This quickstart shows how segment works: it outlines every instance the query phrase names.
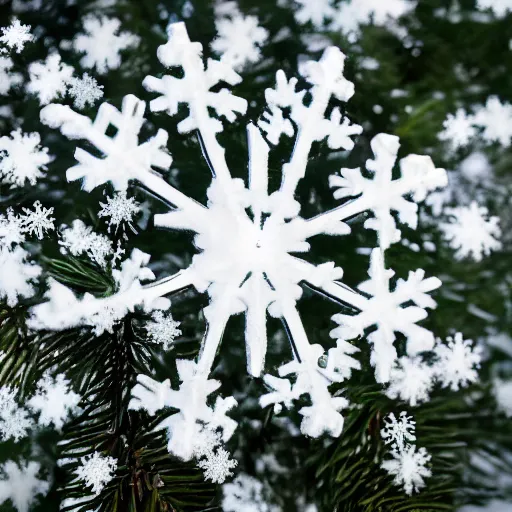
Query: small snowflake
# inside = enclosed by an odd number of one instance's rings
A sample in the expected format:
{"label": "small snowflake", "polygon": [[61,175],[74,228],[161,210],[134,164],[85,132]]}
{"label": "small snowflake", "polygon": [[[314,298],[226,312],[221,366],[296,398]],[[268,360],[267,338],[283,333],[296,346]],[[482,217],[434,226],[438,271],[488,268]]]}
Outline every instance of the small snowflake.
{"label": "small snowflake", "polygon": [[23,77],[20,73],[12,72],[11,70],[14,65],[13,60],[9,57],[0,55],[0,95],[6,95],[11,88],[22,83],[23,81]]}
{"label": "small snowflake", "polygon": [[48,56],[45,62],[35,62],[30,64],[28,69],[30,80],[27,86],[28,93],[37,94],[41,105],[45,105],[58,98],[62,98],[66,93],[67,84],[71,79],[73,74],[74,68],[61,62],[61,57],[57,52]]}
{"label": "small snowflake", "polygon": [[395,477],[394,480],[395,485],[402,486],[408,495],[412,495],[413,492],[417,492],[425,486],[424,479],[431,476],[431,470],[425,466],[432,459],[425,448],[416,449],[416,446],[411,445],[399,452],[393,452],[393,459],[382,462],[382,468]]}
{"label": "small snowflake", "polygon": [[36,477],[40,469],[40,465],[34,462],[18,464],[12,461],[6,461],[0,468],[0,473],[4,476],[0,481],[0,502],[10,500],[15,509],[19,512],[28,512],[35,499],[38,494],[46,495],[50,487],[49,481],[40,480]]}
{"label": "small snowflake", "polygon": [[86,105],[93,106],[97,100],[103,97],[103,86],[98,84],[95,78],[90,76],[85,72],[81,78],[72,77],[69,81],[69,87],[68,91],[70,96],[74,98],[74,106],[79,109],[83,109]]}
{"label": "small snowflake", "polygon": [[221,56],[221,60],[226,62],[232,66],[235,70],[240,70],[248,63],[256,63],[261,57],[260,46],[264,44],[268,37],[268,31],[259,25],[257,16],[243,16],[240,12],[230,17],[221,17],[216,20],[216,27],[218,34],[217,38],[211,44],[212,50]]}
{"label": "small snowflake", "polygon": [[28,298],[34,296],[35,290],[30,282],[38,277],[42,271],[41,267],[26,262],[28,257],[28,253],[18,246],[11,250],[5,247],[0,247],[0,299],[5,299],[8,305],[11,307],[15,306],[18,302],[19,297],[23,297]]}
{"label": "small snowflake", "polygon": [[40,241],[43,237],[45,232],[54,229],[54,218],[49,216],[54,212],[54,207],[46,208],[41,205],[40,201],[36,201],[33,205],[34,211],[27,208],[22,208],[25,214],[21,216],[21,223],[25,231],[31,234],[36,234]]}
{"label": "small snowflake", "polygon": [[35,411],[40,413],[39,424],[46,426],[53,424],[57,430],[61,429],[68,414],[76,409],[81,398],[69,388],[69,382],[65,379],[64,375],[58,375],[55,379],[46,374],[38,384],[37,393],[28,401],[27,405]]}
{"label": "small snowflake", "polygon": [[454,337],[447,338],[448,345],[442,344],[439,340],[434,350],[439,360],[435,364],[434,368],[438,378],[444,387],[449,387],[454,391],[471,383],[476,381],[478,377],[477,369],[480,367],[481,359],[481,347],[473,345],[472,340],[464,340],[462,333],[456,333]]}
{"label": "small snowflake", "polygon": [[130,228],[135,232],[135,230],[132,224],[133,218],[140,210],[140,207],[133,197],[128,198],[125,191],[115,193],[114,197],[107,197],[107,203],[99,203],[102,207],[98,215],[100,217],[109,217],[109,231],[114,226],[116,227],[116,231],[122,223],[127,223]]}
{"label": "small snowflake", "polygon": [[112,242],[105,236],[94,232],[91,227],[86,226],[82,221],[77,219],[73,221],[72,227],[67,227],[62,230],[62,240],[58,241],[64,250],[68,250],[72,255],[77,256],[85,253],[100,266],[105,267],[107,263],[107,257],[113,254]]}
{"label": "small snowflake", "polygon": [[76,471],[78,478],[84,481],[86,486],[92,487],[92,493],[93,491],[97,496],[107,484],[113,479],[117,466],[117,462],[113,457],[107,456],[102,456],[99,452],[95,452],[92,455],[81,458],[81,465]]}
{"label": "small snowflake", "polygon": [[4,386],[0,388],[0,438],[3,440],[7,440],[12,438],[16,442],[27,435],[28,429],[32,426],[32,422],[29,418],[27,412],[23,409],[19,407],[16,401],[14,391]]}
{"label": "small snowflake", "polygon": [[33,41],[34,37],[30,32],[30,25],[22,25],[18,19],[15,19],[10,26],[1,28],[2,36],[0,36],[0,43],[4,44],[11,49],[15,48],[17,53],[20,53],[23,49],[26,43]]}
{"label": "small snowflake", "polygon": [[402,450],[411,442],[416,440],[415,431],[415,427],[416,423],[411,416],[407,416],[406,412],[402,410],[398,420],[392,412],[385,419],[385,426],[381,431],[381,436],[383,437],[386,444],[392,443],[393,448],[398,451]]}
{"label": "small snowflake", "polygon": [[489,217],[487,208],[483,206],[479,206],[477,202],[473,201],[469,206],[462,206],[451,208],[446,208],[445,213],[451,217],[450,222],[440,223],[440,229],[444,236],[449,242],[450,247],[455,250],[455,258],[460,259],[470,257],[479,262],[483,257],[489,255],[492,251],[501,249],[502,244],[498,239],[501,235],[501,230],[499,226],[500,218],[495,216]]}
{"label": "small snowflake", "polygon": [[230,459],[230,454],[223,448],[218,448],[216,452],[212,450],[206,457],[206,458],[198,462],[198,466],[204,470],[204,477],[206,480],[210,480],[214,483],[223,483],[227,478],[233,474],[230,470],[237,466],[237,461]]}
{"label": "small snowflake", "polygon": [[41,148],[40,144],[41,140],[38,132],[25,134],[19,130],[11,132],[11,137],[6,136],[0,137],[0,174],[13,187],[22,187],[27,179],[31,185],[35,184],[37,179],[43,176],[50,159],[47,148]]}
{"label": "small snowflake", "polygon": [[428,365],[422,362],[419,357],[401,357],[397,362],[391,371],[390,378],[390,384],[386,393],[390,398],[394,399],[398,398],[414,406],[429,399],[429,394],[434,384],[434,372]]}
{"label": "small snowflake", "polygon": [[80,62],[83,67],[88,68],[96,68],[99,74],[105,74],[108,70],[118,68],[121,63],[121,51],[137,45],[140,38],[127,32],[122,32],[118,33],[121,23],[118,19],[110,19],[104,16],[99,18],[89,14],[84,20],[84,28],[85,34],[79,34],[74,40],[73,44],[75,51],[85,53],[85,55]]}
{"label": "small snowflake", "polygon": [[443,124],[444,130],[437,135],[440,141],[449,141],[454,149],[466,146],[476,135],[477,131],[473,124],[474,124],[474,120],[472,116],[467,114],[464,109],[460,108],[456,112],[455,114],[449,114]]}
{"label": "small snowflake", "polygon": [[162,311],[156,311],[153,315],[153,322],[148,322],[145,327],[147,332],[153,343],[162,345],[165,351],[172,348],[172,344],[175,338],[181,335],[181,330],[177,328],[181,323],[174,320],[171,314],[165,316]]}

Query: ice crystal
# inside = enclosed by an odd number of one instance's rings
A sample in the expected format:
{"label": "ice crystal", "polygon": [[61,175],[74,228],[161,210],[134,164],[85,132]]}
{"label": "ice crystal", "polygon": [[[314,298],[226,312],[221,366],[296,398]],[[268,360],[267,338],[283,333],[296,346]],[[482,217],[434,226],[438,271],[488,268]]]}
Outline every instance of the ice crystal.
{"label": "ice crystal", "polygon": [[22,83],[23,81],[23,76],[19,73],[11,71],[14,65],[13,60],[9,57],[0,55],[0,95],[6,95],[11,88]]}
{"label": "ice crystal", "polygon": [[0,247],[0,299],[5,299],[8,305],[12,307],[16,305],[20,297],[28,298],[34,296],[35,290],[31,283],[34,280],[41,274],[42,270],[38,265],[31,264],[26,262],[28,258],[29,254],[18,245],[12,251],[5,247]]}
{"label": "ice crystal", "polygon": [[233,482],[224,484],[222,488],[223,495],[222,508],[224,512],[279,512],[281,508],[270,504],[265,501],[263,484],[257,479],[243,473],[238,475]]}
{"label": "ice crystal", "polygon": [[166,315],[161,311],[156,311],[153,315],[153,321],[147,323],[145,327],[149,337],[153,343],[161,345],[166,350],[171,349],[175,338],[181,335],[181,331],[178,327],[180,322],[175,321],[170,313]]}
{"label": "ice crystal", "polygon": [[54,378],[46,374],[38,384],[37,392],[27,403],[28,407],[36,412],[40,413],[39,420],[39,424],[46,426],[53,424],[57,431],[61,429],[68,414],[76,410],[80,397],[69,388],[69,381],[66,380],[64,375],[61,374]]}
{"label": "ice crystal", "polygon": [[473,346],[472,340],[464,340],[462,333],[457,333],[452,337],[447,338],[448,345],[444,345],[439,340],[435,348],[435,353],[438,359],[434,368],[438,379],[444,387],[449,387],[454,391],[476,381],[478,377],[477,369],[480,367],[481,359],[481,346]]}
{"label": "ice crystal", "polygon": [[381,432],[381,434],[386,444],[392,444],[392,448],[397,451],[401,451],[411,442],[416,440],[415,431],[415,427],[416,423],[411,416],[408,416],[406,412],[402,411],[397,419],[394,413],[390,413],[384,420],[385,425]]}
{"label": "ice crystal", "polygon": [[198,462],[198,466],[204,470],[204,477],[206,480],[210,480],[214,483],[223,483],[227,478],[233,474],[231,470],[237,466],[237,461],[230,459],[230,454],[223,448],[219,448],[214,452],[209,453],[206,458]]}
{"label": "ice crystal", "polygon": [[393,460],[382,461],[382,467],[390,474],[394,476],[394,484],[402,487],[408,495],[412,495],[414,491],[417,492],[425,486],[424,479],[431,476],[431,470],[425,466],[432,459],[425,448],[418,449],[412,444],[401,451],[393,453]]}
{"label": "ice crystal", "polygon": [[257,16],[245,16],[238,12],[230,16],[221,16],[217,18],[215,23],[218,35],[211,45],[212,50],[221,56],[221,60],[232,66],[235,70],[239,70],[249,63],[255,63],[260,59],[261,53],[260,48],[266,41],[268,37],[268,31],[259,25]]}
{"label": "ice crystal", "polygon": [[489,217],[487,208],[483,206],[479,206],[477,202],[473,201],[469,206],[460,206],[452,208],[446,208],[445,212],[450,218],[449,222],[442,222],[439,227],[445,237],[448,241],[451,248],[455,250],[455,258],[460,259],[469,257],[477,261],[488,255],[492,252],[501,248],[501,243],[499,239],[501,235],[501,230],[499,226],[500,221],[499,217],[493,216]]}
{"label": "ice crystal", "polygon": [[108,221],[109,229],[115,226],[116,230],[125,222],[135,233],[135,230],[132,224],[133,218],[140,210],[140,207],[133,197],[128,198],[125,191],[115,193],[113,197],[107,197],[107,203],[99,203],[102,207],[98,215],[100,217],[109,217]]}
{"label": "ice crystal", "polygon": [[28,92],[37,95],[41,105],[45,105],[56,99],[61,98],[65,96],[67,86],[73,75],[74,68],[66,64],[61,62],[61,57],[57,52],[48,56],[45,62],[35,62],[30,64],[28,68],[30,81],[27,85]]}
{"label": "ice crystal", "polygon": [[0,43],[5,45],[10,49],[15,49],[17,53],[21,52],[26,44],[27,43],[33,41],[34,37],[30,32],[30,25],[22,25],[18,19],[14,19],[12,23],[7,27],[0,28],[2,34],[0,37]]}
{"label": "ice crystal", "polygon": [[[401,237],[392,212],[398,212],[398,220],[416,228],[418,202],[424,200],[428,192],[446,184],[446,171],[436,168],[429,157],[412,155],[399,161],[400,173],[394,171],[399,149],[399,138],[379,133],[372,141],[374,158],[366,164],[371,177],[357,169],[344,169],[330,181],[343,204],[313,218],[303,219],[294,192],[307,171],[309,154],[314,143],[324,141],[331,150],[350,150],[355,146],[352,138],[363,130],[344,116],[339,105],[330,110],[331,101],[346,102],[354,95],[354,85],[343,76],[345,57],[338,48],[328,47],[319,61],[306,62],[299,70],[308,88],[299,91],[297,79],[288,79],[283,71],[278,72],[276,87],[265,92],[269,109],[280,109],[296,126],[294,150],[289,161],[283,165],[281,189],[269,194],[269,145],[256,125],[248,125],[249,153],[249,182],[233,179],[216,134],[247,109],[247,102],[224,89],[212,89],[218,84],[236,85],[242,79],[225,61],[202,61],[202,44],[190,42],[184,23],[170,25],[168,42],[158,49],[158,57],[164,66],[181,68],[180,76],[146,77],[144,87],[160,95],[150,103],[151,110],[176,115],[181,104],[188,106],[188,116],[177,124],[180,134],[198,130],[207,160],[214,172],[205,207],[167,183],[153,168],[168,169],[173,161],[166,150],[168,135],[163,129],[147,142],[138,142],[144,119],[145,104],[132,95],[125,97],[121,110],[103,103],[94,122],[62,105],[48,105],[41,113],[41,120],[72,138],[85,138],[101,150],[101,158],[80,149],[76,152],[78,164],[66,173],[70,181],[81,179],[87,191],[110,181],[116,190],[123,192],[134,179],[174,207],[171,212],[154,217],[156,226],[196,232],[195,245],[199,250],[189,267],[148,286],[137,286],[137,296],[120,289],[114,296],[89,301],[96,308],[118,303],[125,304],[124,311],[191,286],[209,295],[210,304],[203,310],[208,326],[198,361],[179,361],[180,387],[178,391],[140,375],[130,407],[153,411],[166,405],[180,410],[161,426],[170,432],[169,451],[185,459],[194,456],[194,437],[205,426],[221,422],[225,442],[237,424],[226,416],[227,405],[234,406],[232,396],[210,408],[206,400],[221,384],[209,377],[229,317],[245,312],[247,365],[250,375],[262,375],[267,347],[267,313],[284,321],[298,357],[279,368],[280,378],[295,379],[286,402],[307,394],[311,401],[301,409],[303,433],[316,437],[326,432],[339,437],[343,427],[343,416],[338,412],[349,404],[345,398],[331,395],[328,384],[341,381],[360,364],[352,356],[355,350],[339,336],[337,346],[324,363],[325,351],[322,346],[310,344],[296,305],[302,294],[301,283],[308,283],[311,288],[361,312],[350,326],[352,333],[379,324],[378,335],[372,339],[374,364],[382,354],[385,359],[380,381],[396,358],[394,330],[409,336],[407,348],[411,354],[433,347],[432,333],[415,325],[435,303],[428,295],[440,282],[418,270],[392,288],[383,289],[391,277],[384,264],[384,251]],[[332,262],[316,265],[296,255],[310,250],[308,239],[321,234],[333,236],[349,234],[350,228],[344,221],[368,211],[372,214],[364,226],[378,232],[380,256],[373,259],[371,291],[376,301],[343,285],[343,271]],[[49,309],[34,309],[35,324],[44,325],[59,317],[61,326],[83,325],[90,314],[74,314],[81,304],[70,290],[62,287]],[[383,307],[382,297],[392,295],[393,307]],[[109,124],[118,129],[112,137],[105,133]],[[277,129],[272,129],[268,139],[278,140]],[[285,133],[292,135],[289,125],[282,123]],[[394,318],[380,319],[382,311]]]}
{"label": "ice crystal", "polygon": [[418,357],[400,357],[391,371],[390,378],[390,383],[386,393],[390,398],[403,400],[413,406],[428,400],[430,392],[434,385],[434,370]]}
{"label": "ice crystal", "polygon": [[40,468],[39,464],[35,462],[23,463],[19,465],[12,461],[6,461],[0,468],[0,473],[4,476],[0,481],[0,503],[10,500],[18,512],[28,512],[31,506],[35,501],[35,497],[39,494],[46,495],[50,487],[50,483],[37,478]]}
{"label": "ice crystal", "polygon": [[31,185],[35,184],[37,179],[44,176],[47,166],[50,161],[47,148],[41,148],[40,144],[41,140],[38,132],[26,134],[22,133],[21,130],[11,132],[10,137],[4,136],[0,138],[0,175],[13,187],[22,187],[27,180]]}
{"label": "ice crystal", "polygon": [[101,455],[99,452],[95,452],[91,455],[87,456],[81,458],[81,466],[77,468],[76,473],[79,479],[83,480],[88,487],[92,487],[92,493],[99,494],[102,490],[114,477],[117,466],[117,462],[113,457]]}
{"label": "ice crystal", "polygon": [[118,19],[89,15],[84,18],[83,24],[85,33],[77,35],[73,43],[74,49],[78,52],[85,53],[80,62],[83,67],[88,68],[95,68],[101,75],[109,71],[107,70],[118,68],[121,63],[121,51],[137,45],[140,38],[127,32],[119,32],[121,23]]}
{"label": "ice crystal", "polygon": [[74,77],[69,80],[69,87],[68,91],[70,96],[74,98],[74,106],[79,109],[83,109],[87,105],[94,106],[95,102],[103,96],[103,86],[98,84],[95,78],[90,76],[86,73],[83,73],[82,78]]}
{"label": "ice crystal", "polygon": [[0,438],[5,441],[12,438],[16,442],[27,435],[28,429],[32,426],[32,422],[29,418],[27,412],[19,406],[16,400],[14,391],[5,386],[0,388]]}
{"label": "ice crystal", "polygon": [[33,205],[33,210],[23,207],[24,214],[21,217],[21,224],[23,227],[24,231],[30,234],[36,234],[39,240],[41,240],[46,232],[54,229],[54,223],[55,219],[51,216],[55,208],[46,208],[41,205],[40,201],[36,201]]}
{"label": "ice crystal", "polygon": [[81,220],[77,219],[72,222],[72,227],[65,227],[62,231],[62,239],[59,243],[65,251],[69,251],[72,255],[77,256],[85,254],[99,265],[105,267],[107,263],[107,259],[113,252],[112,242],[108,237],[94,232],[91,227],[86,226]]}

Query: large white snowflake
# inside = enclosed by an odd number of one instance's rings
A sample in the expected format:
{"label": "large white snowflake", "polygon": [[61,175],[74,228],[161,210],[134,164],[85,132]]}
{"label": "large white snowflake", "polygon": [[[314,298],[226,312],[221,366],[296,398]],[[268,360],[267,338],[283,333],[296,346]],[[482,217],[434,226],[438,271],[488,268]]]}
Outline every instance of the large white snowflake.
{"label": "large white snowflake", "polygon": [[[221,384],[208,378],[230,316],[244,312],[246,320],[247,369],[252,376],[262,375],[267,347],[266,314],[282,319],[288,331],[294,360],[279,368],[280,378],[266,378],[266,382],[282,391],[261,398],[267,404],[286,403],[308,394],[311,404],[301,409],[303,432],[314,437],[326,432],[338,437],[343,429],[343,416],[338,412],[349,404],[342,396],[331,396],[328,385],[344,380],[359,364],[351,356],[357,349],[336,334],[338,344],[325,355],[323,346],[310,344],[297,307],[304,283],[320,294],[360,312],[349,328],[353,336],[376,324],[378,334],[372,338],[374,353],[386,355],[379,381],[386,381],[396,355],[393,345],[396,330],[409,337],[408,350],[413,354],[433,347],[433,337],[416,324],[434,304],[427,293],[439,285],[438,279],[425,279],[423,270],[412,272],[407,281],[399,281],[391,292],[390,273],[384,266],[384,251],[401,237],[392,211],[398,213],[398,219],[415,228],[417,207],[413,201],[422,201],[429,191],[446,184],[446,172],[435,168],[430,158],[414,155],[400,160],[401,177],[392,179],[399,146],[398,138],[381,133],[371,142],[375,157],[366,164],[371,178],[357,170],[344,169],[330,181],[343,204],[313,218],[303,218],[294,192],[306,172],[312,144],[326,140],[329,148],[349,150],[355,145],[351,138],[362,130],[343,116],[339,107],[329,109],[330,101],[347,102],[354,93],[354,85],[343,77],[345,55],[335,47],[328,48],[319,62],[309,62],[300,69],[310,91],[297,91],[297,79],[288,80],[282,71],[278,72],[276,89],[267,90],[266,97],[271,112],[260,126],[274,142],[280,135],[276,122],[285,135],[292,136],[296,126],[296,140],[290,160],[283,165],[281,187],[270,194],[268,162],[270,148],[259,128],[249,123],[249,182],[232,177],[216,135],[223,130],[223,122],[211,113],[232,122],[247,109],[247,102],[224,89],[211,89],[220,82],[234,86],[242,79],[226,62],[210,60],[203,64],[201,44],[190,42],[184,23],[172,24],[169,42],[158,49],[158,56],[164,67],[181,67],[183,76],[146,77],[144,87],[161,95],[150,103],[151,110],[176,115],[180,104],[188,105],[188,116],[177,125],[181,134],[197,130],[213,176],[205,207],[167,183],[153,168],[168,169],[173,161],[166,149],[168,134],[160,129],[152,139],[139,144],[139,133],[144,121],[145,104],[132,95],[125,97],[121,110],[103,103],[94,122],[62,105],[49,105],[42,110],[41,120],[69,137],[89,140],[103,155],[99,158],[79,148],[75,154],[79,163],[67,172],[68,180],[82,179],[87,191],[110,181],[118,191],[126,190],[130,180],[136,180],[174,207],[171,212],[154,217],[156,226],[196,232],[195,245],[199,250],[189,267],[148,286],[122,287],[111,297],[95,299],[88,296],[86,309],[62,284],[58,294],[50,294],[50,302],[34,309],[34,324],[41,328],[60,328],[94,323],[93,318],[107,306],[116,305],[116,319],[138,304],[147,305],[164,296],[191,286],[209,295],[210,303],[203,311],[208,324],[198,361],[179,361],[180,390],[173,390],[167,381],[161,384],[141,375],[131,406],[153,412],[167,405],[180,410],[164,424],[170,431],[169,450],[187,459],[194,455],[194,439],[206,424],[222,430],[225,442],[235,429],[226,412],[234,405],[232,396],[210,408],[206,400]],[[379,247],[372,260],[370,297],[347,287],[340,281],[344,272],[332,262],[315,265],[297,255],[309,251],[308,239],[318,235],[346,235],[351,231],[345,220],[367,211],[373,213],[364,226],[378,233]],[[105,133],[110,124],[118,130],[111,138]],[[283,377],[295,375],[293,384]],[[411,300],[418,305],[402,307]]]}

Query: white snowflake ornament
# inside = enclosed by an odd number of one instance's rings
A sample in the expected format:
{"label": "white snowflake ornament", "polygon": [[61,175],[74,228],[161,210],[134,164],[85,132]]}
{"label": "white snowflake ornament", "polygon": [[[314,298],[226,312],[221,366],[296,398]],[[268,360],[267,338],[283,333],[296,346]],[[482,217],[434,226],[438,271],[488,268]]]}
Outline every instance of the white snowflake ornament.
{"label": "white snowflake ornament", "polygon": [[206,480],[210,480],[214,483],[223,483],[228,477],[233,475],[231,470],[237,466],[237,461],[230,459],[229,454],[224,448],[218,448],[215,452],[209,455],[206,459],[199,461],[198,466],[204,470],[204,476]]}
{"label": "white snowflake ornament", "polygon": [[99,217],[108,217],[109,231],[114,226],[117,232],[118,227],[125,223],[130,227],[132,231],[136,233],[135,229],[132,224],[134,215],[140,211],[140,207],[133,197],[128,198],[125,191],[115,193],[115,195],[111,197],[107,197],[107,203],[99,203],[102,207],[98,214]]}
{"label": "white snowflake ornament", "polygon": [[[125,97],[121,112],[107,104],[102,105],[94,122],[64,106],[50,105],[41,111],[41,120],[72,138],[85,138],[101,152],[101,158],[77,149],[78,165],[68,171],[68,180],[83,179],[86,191],[109,181],[119,191],[125,191],[131,179],[143,185],[174,208],[168,213],[155,216],[155,226],[194,232],[197,253],[188,267],[151,285],[136,285],[136,294],[120,289],[115,295],[85,303],[63,286],[58,292],[60,299],[34,308],[34,316],[40,326],[51,323],[47,318],[63,320],[52,327],[90,324],[91,313],[118,302],[124,306],[114,317],[191,286],[211,299],[204,311],[208,326],[197,361],[179,361],[180,389],[174,391],[167,381],[162,384],[140,375],[130,407],[154,411],[167,405],[179,410],[161,426],[170,430],[169,451],[185,460],[195,456],[195,439],[206,428],[222,430],[223,442],[229,438],[237,424],[225,414],[235,403],[231,396],[211,407],[207,401],[221,384],[209,378],[229,317],[245,313],[247,368],[251,376],[263,375],[267,343],[267,314],[281,319],[286,325],[295,359],[281,366],[278,379],[264,378],[275,390],[263,403],[288,406],[299,396],[309,401],[299,411],[303,418],[301,430],[314,438],[324,433],[339,437],[343,427],[342,409],[349,405],[344,397],[330,395],[329,384],[342,381],[361,364],[352,356],[357,350],[339,335],[337,346],[327,353],[321,345],[311,345],[297,308],[304,282],[317,292],[362,313],[368,327],[380,323],[375,310],[368,306],[372,299],[345,286],[341,281],[344,272],[332,262],[314,264],[298,256],[310,250],[308,239],[317,235],[347,235],[351,229],[344,221],[370,210],[374,216],[365,226],[378,232],[382,253],[400,235],[391,212],[398,212],[399,220],[415,227],[417,208],[413,201],[422,201],[428,192],[446,183],[446,174],[427,157],[412,155],[400,161],[401,178],[391,179],[399,145],[398,138],[381,133],[371,142],[376,157],[366,165],[373,174],[371,181],[354,172],[338,177],[339,199],[354,198],[314,218],[303,218],[294,192],[308,170],[308,159],[313,143],[325,142],[329,148],[351,150],[362,128],[343,116],[341,107],[329,108],[332,101],[347,102],[354,93],[354,85],[343,76],[345,57],[339,49],[330,46],[318,62],[306,62],[300,70],[308,89],[298,90],[298,81],[278,71],[276,88],[265,91],[268,107],[293,121],[297,133],[291,158],[283,165],[280,189],[269,193],[269,145],[258,128],[250,123],[247,129],[249,145],[249,176],[247,182],[233,178],[216,134],[247,109],[247,102],[225,89],[217,90],[217,83],[235,85],[242,79],[226,61],[203,61],[201,44],[191,42],[183,22],[169,26],[169,41],[158,49],[157,56],[165,67],[180,68],[180,76],[146,77],[144,87],[161,95],[150,103],[151,111],[177,114],[180,103],[188,107],[188,116],[177,125],[181,134],[198,130],[204,154],[213,174],[206,206],[193,200],[165,181],[152,167],[167,170],[173,161],[166,151],[167,133],[161,130],[146,143],[139,143],[139,132],[144,121],[145,104],[133,96]],[[395,361],[393,328],[419,339],[409,339],[411,354],[434,344],[430,334],[415,325],[435,303],[427,294],[440,284],[435,278],[425,279],[421,270],[395,285],[393,306],[385,340],[392,354],[386,354],[388,367]],[[381,288],[390,280],[381,257],[374,285]],[[277,128],[267,131],[271,142],[279,139]],[[119,129],[113,137],[105,135],[109,124]],[[294,133],[283,120],[282,126],[289,136]],[[412,299],[418,307],[400,307]],[[398,319],[405,312],[405,322]]]}
{"label": "white snowflake ornament", "polygon": [[166,351],[171,349],[175,338],[181,335],[181,330],[178,328],[180,323],[174,320],[171,314],[166,315],[161,311],[156,311],[153,315],[153,321],[147,323],[145,328],[150,339],[153,343],[161,345]]}

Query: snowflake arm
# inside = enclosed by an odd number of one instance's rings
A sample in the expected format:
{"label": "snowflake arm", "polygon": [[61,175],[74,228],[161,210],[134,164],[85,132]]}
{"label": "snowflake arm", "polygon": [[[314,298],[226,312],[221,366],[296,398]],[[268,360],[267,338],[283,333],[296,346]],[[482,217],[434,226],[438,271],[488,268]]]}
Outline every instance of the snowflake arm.
{"label": "snowflake arm", "polygon": [[303,67],[301,73],[312,86],[311,92],[312,100],[309,106],[304,105],[303,100],[304,94],[295,93],[296,80],[287,81],[283,71],[278,72],[276,89],[265,91],[269,107],[291,107],[291,117],[298,128],[296,143],[290,161],[283,166],[283,177],[280,191],[277,192],[274,201],[274,208],[278,208],[286,218],[296,216],[297,206],[293,198],[295,190],[300,180],[304,177],[312,144],[327,137],[329,146],[333,149],[352,149],[353,143],[349,136],[362,133],[362,128],[356,125],[352,125],[346,120],[340,125],[341,115],[339,110],[333,110],[330,120],[324,118],[331,96],[345,102],[351,98],[354,92],[354,85],[343,77],[345,56],[338,48],[330,47],[324,53],[319,62],[309,61]]}
{"label": "snowflake arm", "polygon": [[371,145],[375,156],[375,160],[368,160],[367,167],[373,174],[373,179],[368,179],[363,176],[360,169],[342,169],[339,175],[330,176],[330,187],[339,189],[334,192],[334,197],[338,199],[357,197],[356,199],[338,208],[310,220],[309,231],[321,233],[325,226],[341,221],[368,209],[373,211],[375,217],[365,221],[365,228],[378,231],[381,249],[387,249],[391,244],[400,240],[400,233],[390,212],[396,211],[401,222],[415,228],[417,224],[417,205],[407,200],[402,196],[410,194],[416,202],[424,200],[428,192],[447,185],[447,177],[444,169],[436,169],[430,158],[425,156],[411,155],[400,161],[401,178],[393,181],[392,173],[399,147],[399,141],[397,137],[385,134],[379,134],[372,140]]}
{"label": "snowflake arm", "polygon": [[210,117],[208,107],[213,108],[219,116],[223,116],[230,122],[234,121],[237,113],[245,114],[248,102],[231,94],[226,88],[216,92],[210,92],[211,88],[222,80],[230,85],[235,85],[241,81],[241,77],[225,62],[209,60],[206,69],[202,59],[202,44],[190,41],[185,25],[181,22],[171,25],[169,41],[158,49],[157,55],[162,64],[168,67],[179,67],[183,69],[184,76],[181,80],[165,74],[161,79],[149,76],[144,81],[144,86],[150,91],[163,94],[149,104],[152,111],[165,111],[172,116],[177,113],[179,103],[187,103],[189,108],[189,116],[178,124],[179,133],[188,133],[195,129],[199,130],[208,157],[216,177],[226,182],[231,179],[224,155],[225,152],[216,139],[216,134],[224,128],[219,120]]}
{"label": "snowflake arm", "polygon": [[[409,355],[415,355],[419,352],[432,349],[434,345],[434,338],[431,332],[417,325],[417,322],[426,318],[427,314],[424,308],[433,308],[436,304],[427,293],[436,289],[442,284],[438,278],[430,278],[424,279],[424,270],[411,272],[407,281],[399,280],[393,293],[390,289],[390,279],[395,272],[385,269],[381,249],[374,249],[372,253],[369,274],[371,279],[359,286],[361,290],[372,296],[361,308],[361,312],[354,316],[340,314],[333,316],[333,320],[341,325],[330,333],[332,338],[350,339],[364,334],[365,329],[373,325],[377,327],[368,337],[369,341],[373,344],[372,363],[376,368],[376,378],[378,382],[388,382],[390,378],[390,373],[396,358],[396,351],[394,347],[395,331],[403,333],[408,341],[407,348]],[[401,306],[413,301],[417,306]]]}
{"label": "snowflake arm", "polygon": [[[83,178],[84,189],[89,191],[106,182],[111,182],[115,189],[121,191],[126,190],[129,180],[136,179],[159,195],[163,199],[177,207],[186,210],[191,215],[201,215],[201,205],[178,191],[152,170],[152,166],[162,169],[169,169],[172,159],[165,149],[168,137],[167,131],[159,130],[155,137],[139,145],[138,135],[144,121],[145,104],[132,95],[124,97],[121,112],[107,102],[100,106],[95,122],[65,106],[52,104],[41,110],[41,121],[53,128],[61,128],[62,133],[70,139],[79,138],[89,140],[105,157],[98,158],[79,148],[74,152],[79,164],[67,171],[67,179],[71,181]],[[110,124],[117,128],[117,133],[112,137],[105,135]]]}

